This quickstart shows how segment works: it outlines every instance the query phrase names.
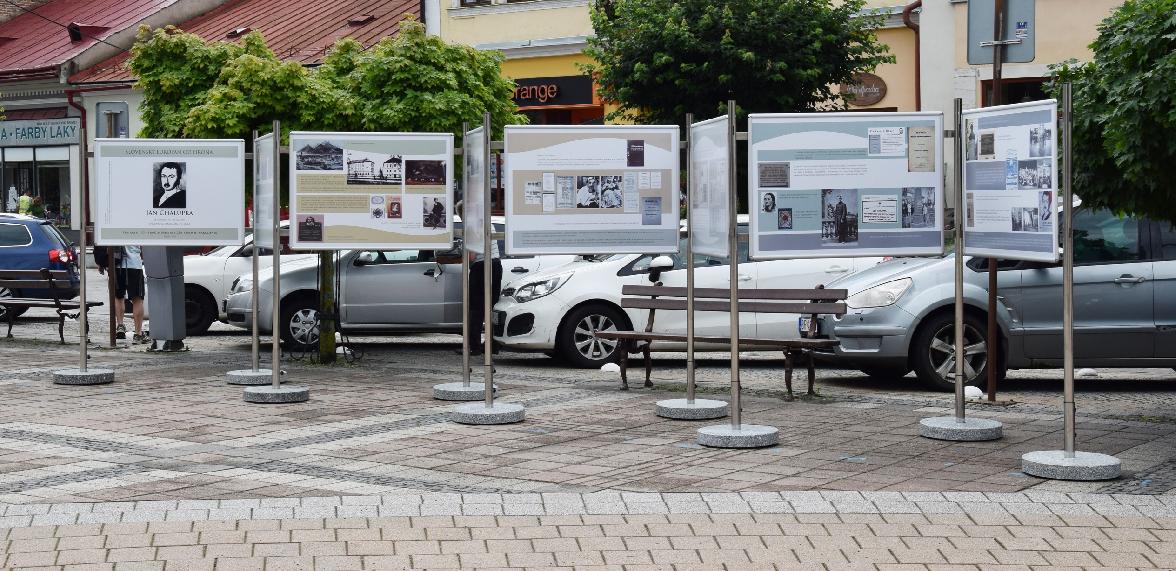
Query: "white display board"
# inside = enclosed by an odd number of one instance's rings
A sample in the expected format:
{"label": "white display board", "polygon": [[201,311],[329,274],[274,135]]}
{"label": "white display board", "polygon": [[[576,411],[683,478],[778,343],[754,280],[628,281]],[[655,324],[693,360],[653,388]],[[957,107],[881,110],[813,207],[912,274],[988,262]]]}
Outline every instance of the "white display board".
{"label": "white display board", "polygon": [[274,181],[277,174],[277,167],[274,163],[274,152],[275,138],[272,133],[257,138],[254,142],[254,170],[253,203],[254,216],[253,223],[255,246],[265,248],[273,248],[273,229],[275,221],[274,202]]}
{"label": "white display board", "polygon": [[728,240],[732,215],[730,209],[730,123],[728,115],[692,124],[690,128],[690,145],[689,152],[690,170],[688,199],[690,203],[688,223],[693,253],[722,258],[729,256]]}
{"label": "white display board", "polygon": [[1057,102],[1052,100],[975,109],[963,111],[965,156],[963,221],[964,227],[964,253],[970,255],[1033,261],[1056,262],[1059,258],[1057,215],[1058,195],[1057,134]]}
{"label": "white display board", "polygon": [[940,255],[943,250],[943,130],[941,113],[752,114],[749,118],[749,193],[751,257],[761,259],[919,255]]}
{"label": "white display board", "polygon": [[291,247],[300,250],[383,249],[450,249],[453,241],[453,135],[448,133],[361,133],[291,132],[290,191]]}
{"label": "white display board", "polygon": [[94,191],[93,195],[95,243],[100,246],[134,245],[143,246],[209,246],[242,244],[244,236],[245,176],[243,140],[120,139],[95,139]]}
{"label": "white display board", "polygon": [[675,126],[613,126],[506,126],[504,175],[507,255],[640,253],[677,253],[680,217],[679,164],[679,128]]}
{"label": "white display board", "polygon": [[463,245],[465,250],[478,253],[484,253],[484,216],[486,185],[486,167],[485,163],[487,139],[483,126],[465,133],[463,141],[463,167],[464,193],[462,214],[463,230]]}

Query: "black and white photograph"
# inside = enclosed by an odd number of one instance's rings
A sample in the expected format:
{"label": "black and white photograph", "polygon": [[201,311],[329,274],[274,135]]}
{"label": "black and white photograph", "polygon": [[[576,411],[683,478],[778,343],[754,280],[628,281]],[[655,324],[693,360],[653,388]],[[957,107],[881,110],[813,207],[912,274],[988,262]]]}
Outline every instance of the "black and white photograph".
{"label": "black and white photograph", "polygon": [[186,184],[187,164],[183,162],[158,162],[153,165],[154,178],[153,183],[153,194],[152,207],[156,209],[182,209],[187,208],[186,195]]}
{"label": "black and white photograph", "polygon": [[767,188],[790,188],[790,162],[762,162],[758,164],[758,183],[760,187]]}
{"label": "black and white photograph", "polygon": [[908,187],[902,189],[901,210],[901,228],[927,228],[934,227],[936,210],[935,189],[931,187]]}
{"label": "black and white photograph", "polygon": [[410,186],[421,186],[444,185],[446,180],[446,163],[441,160],[407,160],[405,163],[405,183]]}
{"label": "black and white photograph", "polygon": [[623,176],[617,175],[609,175],[607,176],[582,176],[576,177],[576,208],[592,208],[617,209],[624,208]]}
{"label": "black and white photograph", "polygon": [[576,208],[576,178],[572,176],[556,176],[556,209]]}
{"label": "black and white photograph", "polygon": [[385,196],[385,215],[387,219],[402,219],[403,215],[402,204],[402,196]]}
{"label": "black and white photograph", "polygon": [[1011,210],[1011,228],[1013,232],[1040,232],[1039,208],[1035,207],[1013,207]]}
{"label": "black and white photograph", "polygon": [[1040,231],[1051,231],[1054,217],[1053,191],[1044,191],[1039,193],[1039,207]]}
{"label": "black and white photograph", "polygon": [[823,189],[821,193],[822,215],[822,246],[855,245],[858,240],[859,210],[858,189]]}
{"label": "black and white photograph", "polygon": [[398,155],[394,155],[346,150],[344,156],[346,167],[346,184],[351,185],[400,185],[403,180],[403,159]]}
{"label": "black and white photograph", "polygon": [[302,171],[344,171],[344,151],[342,147],[329,141],[322,141],[316,144],[305,144],[296,151],[296,169]]}
{"label": "black and white photograph", "polygon": [[1023,190],[1030,189],[1048,189],[1052,188],[1052,159],[1046,158],[1040,159],[1022,160],[1018,162],[1018,188]]}
{"label": "black and white photograph", "polygon": [[970,228],[975,227],[975,202],[974,193],[967,193],[966,202],[966,226]]}
{"label": "black and white photograph", "polygon": [[977,160],[978,156],[978,137],[976,131],[976,120],[974,119],[967,120],[967,125],[965,138],[966,154],[966,160]]}
{"label": "black and white photograph", "polygon": [[977,155],[977,160],[996,160],[996,155],[995,143],[996,135],[996,130],[980,131]]}
{"label": "black and white photograph", "polygon": [[780,208],[777,212],[777,229],[782,230],[789,230],[793,229],[793,208]]}
{"label": "black and white photograph", "polygon": [[1052,136],[1052,126],[1045,124],[1030,127],[1029,138],[1029,148],[1031,157],[1052,157],[1053,145]]}
{"label": "black and white photograph", "polygon": [[322,215],[305,215],[299,214],[297,217],[297,226],[298,240],[306,242],[323,242],[323,222]]}
{"label": "black and white photograph", "polygon": [[431,197],[427,196],[422,198],[422,214],[423,226],[430,229],[443,229],[447,226],[445,199],[444,197]]}
{"label": "black and white photograph", "polygon": [[761,195],[761,211],[767,213],[771,213],[776,211],[776,195],[772,192],[763,192]]}

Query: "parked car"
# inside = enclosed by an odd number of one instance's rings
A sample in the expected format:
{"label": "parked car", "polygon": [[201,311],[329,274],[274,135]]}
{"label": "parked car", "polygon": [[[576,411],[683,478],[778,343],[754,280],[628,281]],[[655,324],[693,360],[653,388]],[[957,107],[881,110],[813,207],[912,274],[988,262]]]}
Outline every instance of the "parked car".
{"label": "parked car", "polygon": [[[79,295],[80,279],[76,264],[77,250],[50,221],[22,214],[0,213],[0,270],[39,270],[43,268],[54,270],[69,270],[71,274],[70,284],[61,284],[65,291],[53,292],[47,289],[26,289],[12,290],[0,287],[0,304],[5,297],[16,297],[52,299],[54,295],[61,299],[71,299]],[[8,308],[0,305],[0,320],[6,320]],[[14,316],[20,316],[28,308],[13,308]]]}
{"label": "parked car", "polygon": [[[616,341],[596,338],[598,331],[631,330],[646,323],[647,311],[621,308],[622,286],[628,284],[648,284],[649,266],[656,256],[631,254],[590,257],[550,270],[543,271],[504,289],[494,312],[496,341],[513,350],[542,351],[565,360],[576,367],[593,368],[615,359]],[[875,265],[883,259],[876,257],[779,260],[749,262],[746,239],[740,243],[739,287],[746,289],[769,288],[809,288]],[[797,316],[792,314],[743,314],[740,319],[741,336],[767,338],[789,338],[798,336]],[[729,288],[729,265],[726,260],[695,254],[695,288]],[[698,311],[694,314],[696,335],[727,336],[731,329],[727,312]],[[657,314],[658,331],[684,334],[686,329],[685,311]],[[685,255],[674,254],[674,269],[661,273],[661,281],[668,286],[686,286]],[[682,343],[655,342],[653,350],[684,351]],[[739,234],[747,234],[746,216],[740,216]],[[697,344],[698,350],[723,350],[722,346]],[[679,251],[686,252],[684,238]]]}
{"label": "parked car", "polygon": [[[1118,217],[1107,210],[1078,209],[1074,213],[1074,360],[1076,367],[1176,367],[1176,232],[1170,224]],[[830,284],[850,291],[848,314],[839,317],[825,316],[819,322],[820,334],[841,341],[832,355],[834,361],[886,379],[903,376],[913,369],[923,382],[944,389],[954,386],[954,257],[928,259],[898,259]],[[1062,366],[1062,269],[1060,264],[1002,261],[998,262],[998,320],[1002,343],[997,370]],[[987,259],[968,258],[964,273],[966,373],[969,383],[984,380],[989,363],[987,345]]]}
{"label": "parked car", "polygon": [[[340,252],[336,267],[342,328],[350,335],[381,335],[420,332],[460,333],[462,329],[462,291],[459,241],[452,250],[439,252],[428,250],[356,250]],[[283,258],[280,279],[282,339],[286,343],[306,347],[318,343],[318,258],[314,256],[288,263]],[[251,276],[243,275],[236,280],[225,303],[229,324],[248,329],[252,327],[251,310],[252,289]],[[503,284],[530,275],[542,268],[554,267],[571,261],[573,256],[540,256],[503,259]],[[259,331],[268,335],[272,328],[272,272],[265,272],[259,284]]]}
{"label": "parked car", "polygon": [[[228,317],[219,301],[226,298],[236,277],[246,274],[251,278],[252,269],[253,236],[249,235],[243,245],[218,247],[207,253],[184,256],[185,306],[187,336],[201,335],[206,332],[214,321],[227,321]],[[284,264],[318,257],[313,253],[297,253],[288,247],[288,221],[281,221],[281,257]],[[272,266],[272,248],[260,248],[259,253],[259,269],[266,270]]]}

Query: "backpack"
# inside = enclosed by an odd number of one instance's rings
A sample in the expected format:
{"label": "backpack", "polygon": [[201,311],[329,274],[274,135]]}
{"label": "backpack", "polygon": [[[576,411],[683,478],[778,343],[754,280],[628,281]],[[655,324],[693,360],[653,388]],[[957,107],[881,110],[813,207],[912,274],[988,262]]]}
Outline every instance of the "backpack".
{"label": "backpack", "polygon": [[108,247],[95,247],[93,251],[94,259],[97,266],[104,269],[111,267],[111,262],[109,253],[113,250],[114,256],[114,262],[116,263],[125,256],[125,250],[120,246],[112,248]]}

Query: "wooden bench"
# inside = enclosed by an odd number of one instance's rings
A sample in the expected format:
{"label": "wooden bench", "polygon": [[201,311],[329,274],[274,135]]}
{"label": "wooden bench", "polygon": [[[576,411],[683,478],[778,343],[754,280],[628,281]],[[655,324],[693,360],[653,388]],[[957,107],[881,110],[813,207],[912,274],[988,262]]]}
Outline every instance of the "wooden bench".
{"label": "wooden bench", "polygon": [[[68,286],[58,286],[59,282],[70,283],[70,271],[42,269],[38,270],[0,270],[0,287],[13,291],[32,289],[39,290],[48,290],[52,291],[50,299],[12,297],[1,298],[0,305],[5,306],[8,327],[7,338],[13,338],[12,329],[15,319],[15,308],[23,307],[27,308],[42,307],[55,309],[58,316],[58,325],[60,342],[65,345],[64,334],[64,318],[76,319],[82,310],[80,301],[58,299],[56,294],[59,290],[63,295],[67,293]],[[87,302],[85,312],[91,307],[102,306],[103,302]]]}
{"label": "wooden bench", "polygon": [[[685,311],[687,307],[687,291],[685,287],[666,287],[659,283],[655,285],[624,285],[622,291],[622,308],[648,309],[648,318],[644,331],[597,332],[596,337],[619,340],[618,350],[622,379],[621,390],[628,390],[627,369],[628,355],[640,350],[643,354],[646,372],[645,387],[652,387],[650,346],[653,341],[687,342],[687,335],[653,332],[657,310]],[[845,315],[847,291],[843,289],[827,289],[820,285],[814,289],[769,289],[739,290],[739,313],[779,313],[808,314],[812,319],[812,329],[806,333],[814,336],[818,315]],[[807,355],[808,394],[812,395],[815,375],[812,349],[835,347],[839,342],[835,340],[808,338],[774,339],[739,337],[740,348],[782,350],[785,360],[785,379],[788,395],[792,396],[792,379],[794,352]],[[730,311],[730,290],[721,288],[694,288],[694,311]],[[695,343],[731,344],[730,336],[694,336]]]}

